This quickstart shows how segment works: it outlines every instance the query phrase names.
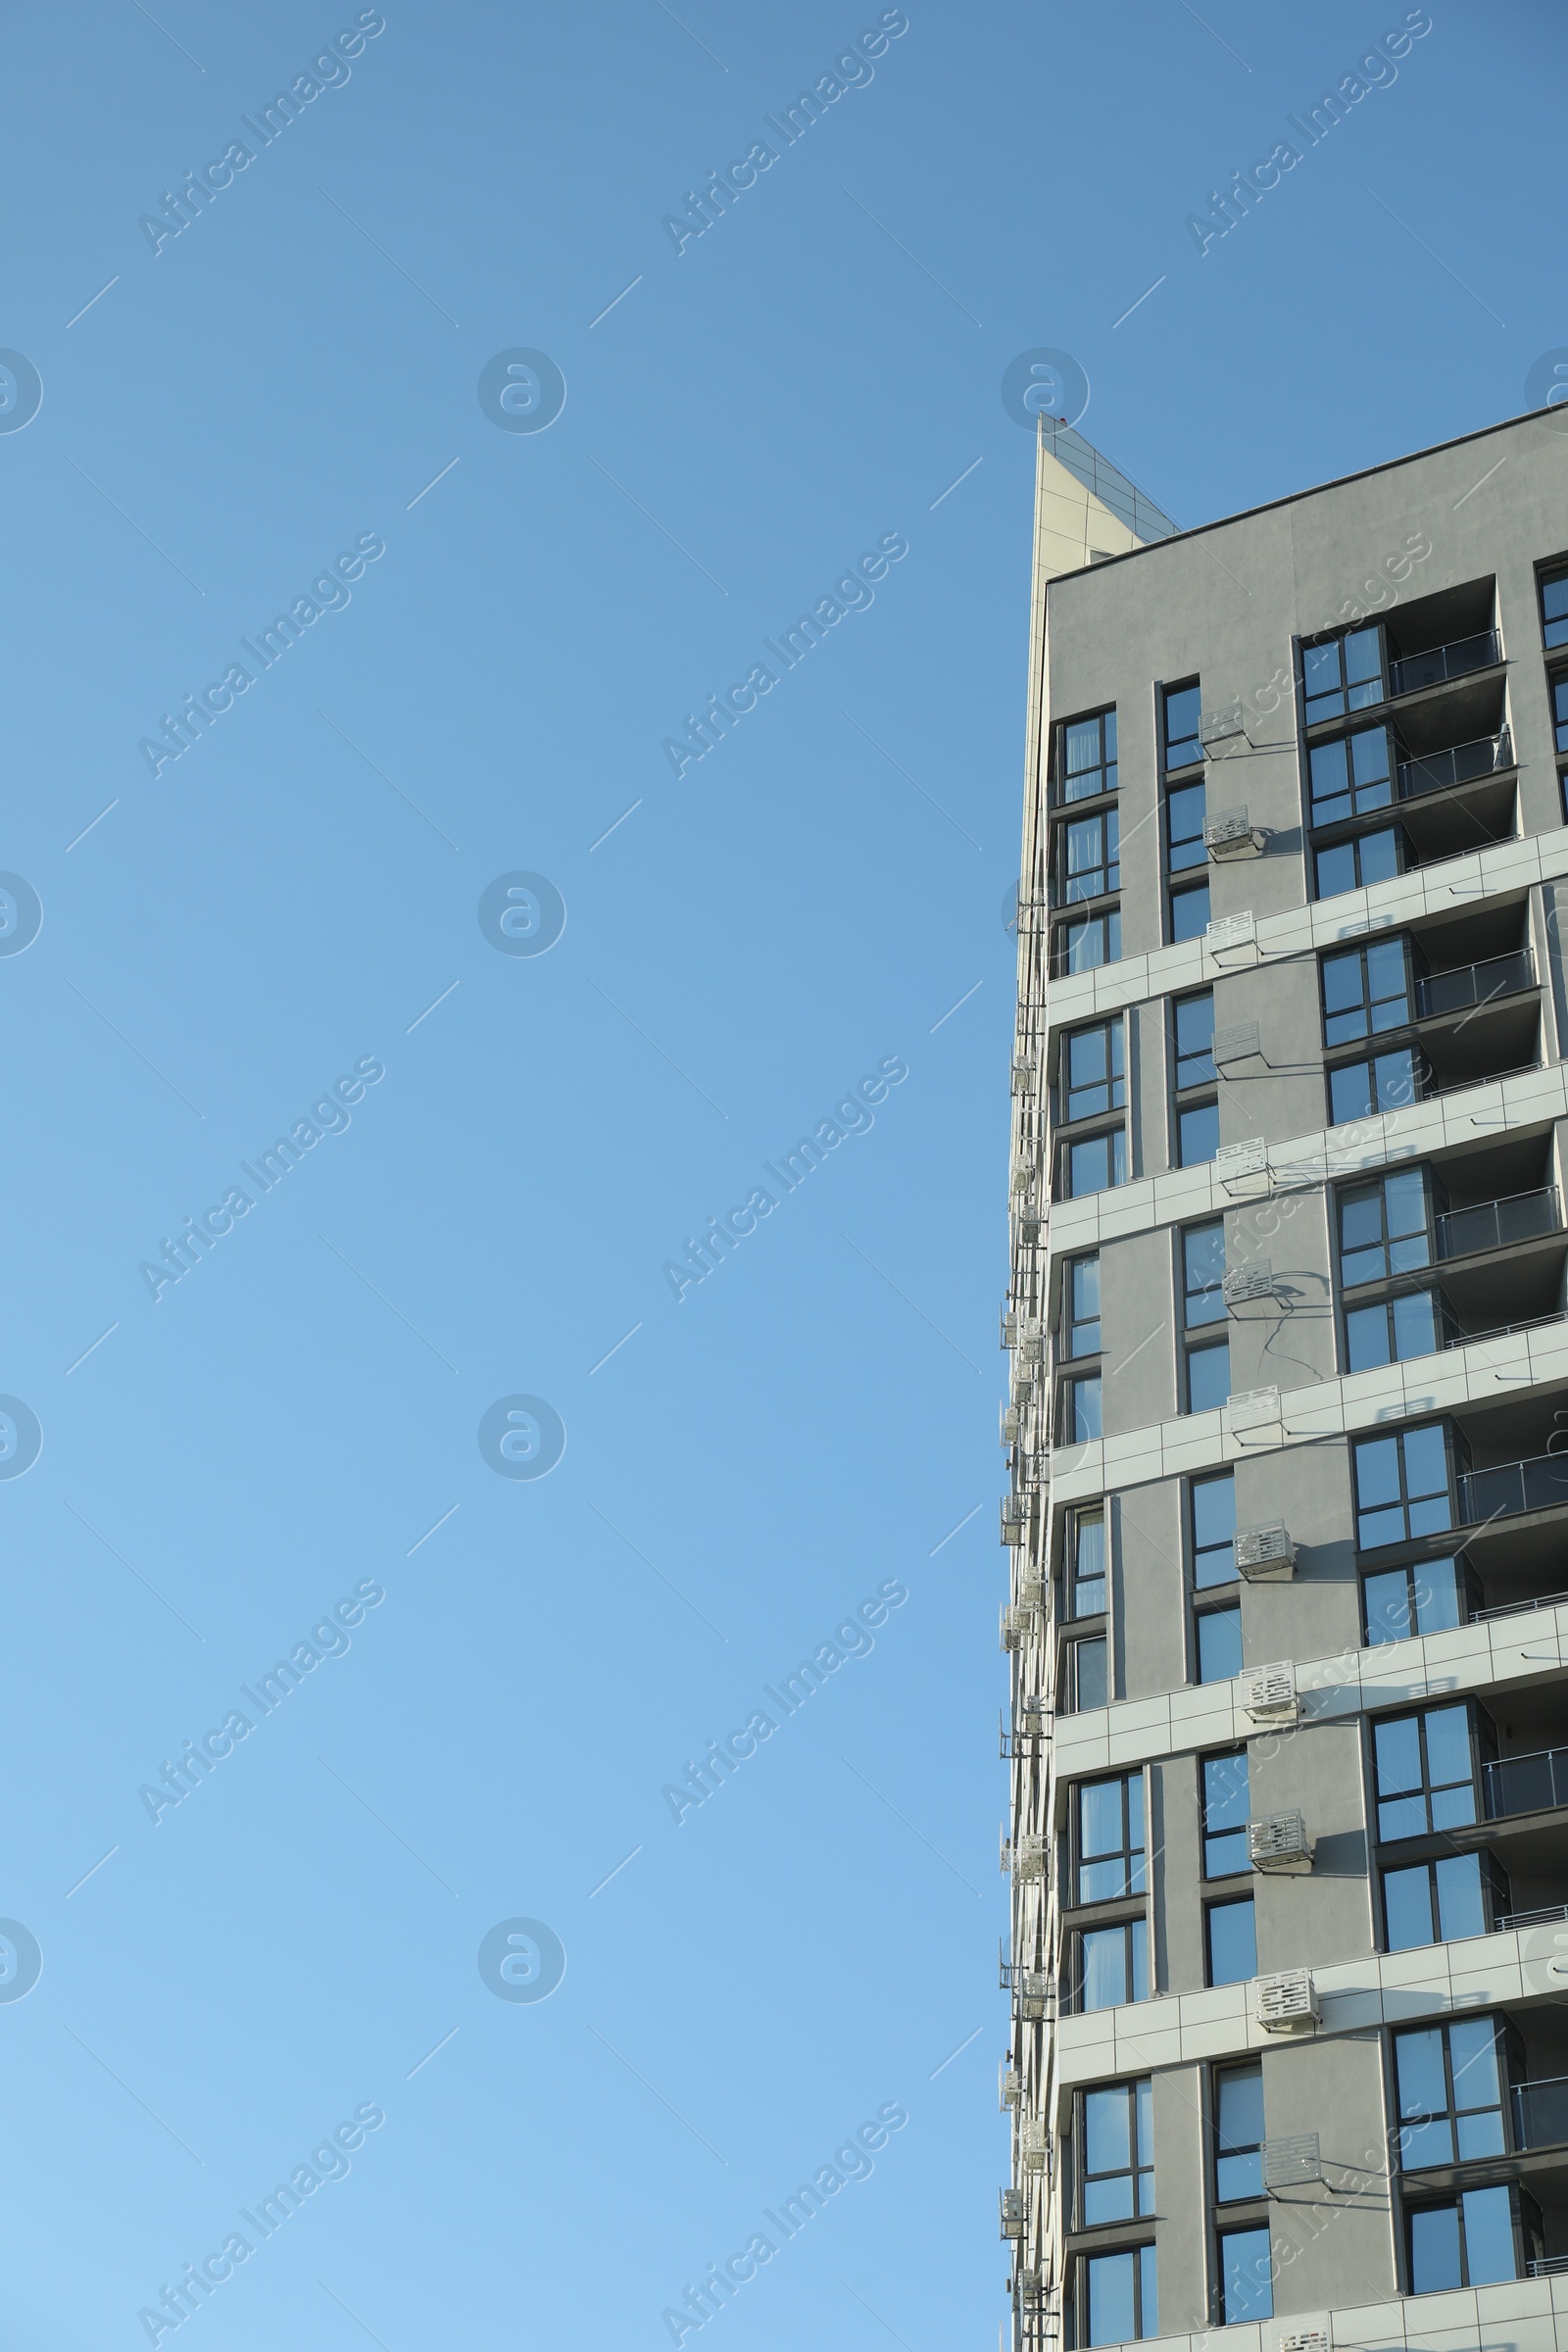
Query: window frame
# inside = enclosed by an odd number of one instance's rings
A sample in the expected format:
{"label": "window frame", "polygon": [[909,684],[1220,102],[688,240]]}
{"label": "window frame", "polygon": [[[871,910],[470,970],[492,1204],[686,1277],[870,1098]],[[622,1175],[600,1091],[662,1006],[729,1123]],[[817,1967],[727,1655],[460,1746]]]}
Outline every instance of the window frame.
{"label": "window frame", "polygon": [[[1235,1532],[1236,1520],[1234,1468],[1190,1477],[1187,1483],[1187,1529],[1192,1566],[1192,1588],[1195,1594],[1237,1584],[1240,1573],[1235,1560]],[[1230,1487],[1232,1531],[1223,1547],[1216,1542],[1200,1543],[1198,1517],[1198,1494],[1200,1490],[1216,1489],[1222,1485]],[[1198,1571],[1206,1554],[1217,1553],[1223,1548],[1230,1554],[1230,1571],[1225,1577],[1200,1578]]]}
{"label": "window frame", "polygon": [[[1376,937],[1322,951],[1318,957],[1323,1050],[1328,1054],[1374,1046],[1379,1039],[1391,1039],[1415,1026],[1418,1018],[1416,990],[1419,977],[1409,936],[1401,930],[1391,929]],[[1389,949],[1398,950],[1402,982],[1399,997],[1373,993],[1373,959],[1382,957]],[[1330,1005],[1330,973],[1353,965],[1358,966],[1360,993],[1355,1002]],[[1338,1036],[1331,1035],[1331,1024],[1347,1022],[1359,1013],[1364,1026]],[[1398,1020],[1376,1020],[1378,1008],[1398,1002],[1402,1011]]]}
{"label": "window frame", "polygon": [[[1075,2091],[1073,2101],[1074,2143],[1077,2154],[1073,2182],[1073,2228],[1083,2230],[1133,2227],[1154,2217],[1155,2179],[1152,2122],[1152,2076],[1144,2075],[1123,2080],[1085,2085]],[[1088,2100],[1121,2092],[1125,2101],[1128,2165],[1091,2175],[1089,2160]],[[1130,2185],[1132,2212],[1096,2221],[1086,2219],[1086,2192],[1093,2183],[1126,2179]],[[1148,2160],[1143,2151],[1147,2129]]]}
{"label": "window frame", "polygon": [[[1359,712],[1377,710],[1390,700],[1390,665],[1385,632],[1381,622],[1363,620],[1342,629],[1298,640],[1302,724],[1308,728],[1347,720]],[[1351,680],[1346,655],[1351,639],[1369,636],[1375,640],[1378,662],[1375,681],[1378,692],[1358,702],[1349,699],[1359,690],[1374,681],[1369,677]],[[1338,653],[1338,684],[1310,690],[1307,680],[1308,655],[1325,655],[1332,648]],[[1337,710],[1311,709],[1312,703],[1322,704],[1330,694],[1341,697]]]}
{"label": "window frame", "polygon": [[[1391,2033],[1390,2077],[1396,2121],[1394,2136],[1400,2174],[1410,2174],[1514,2154],[1511,2095],[1522,2051],[1518,2034],[1504,2014],[1489,2011],[1460,2017],[1441,2015]],[[1440,2045],[1446,2103],[1442,2110],[1407,2105],[1400,2070],[1400,2046],[1435,2035]],[[1452,2033],[1484,2025],[1491,2027],[1491,2046],[1497,2091],[1496,2100],[1467,2102],[1457,2095],[1472,2058],[1455,2068]],[[1465,2119],[1496,2114],[1500,2145],[1495,2148],[1461,2150],[1461,2124]],[[1448,2132],[1447,2152],[1411,2165],[1408,2161],[1412,2133],[1444,2122]]]}
{"label": "window frame", "polygon": [[[1407,2290],[1411,2295],[1468,2290],[1474,2284],[1501,2283],[1505,2281],[1471,2279],[1465,2210],[1466,2199],[1500,2189],[1507,2195],[1514,2249],[1514,2280],[1529,2277],[1529,2262],[1539,2257],[1543,2240],[1536,2202],[1520,2181],[1479,2183],[1472,2187],[1455,2189],[1443,2196],[1411,2198],[1404,2203],[1401,2235]],[[1417,2286],[1415,2279],[1413,2224],[1420,2215],[1453,2209],[1458,2220],[1459,2281],[1438,2286]]]}
{"label": "window frame", "polygon": [[[1077,1924],[1070,1932],[1072,1968],[1069,1983],[1069,2005],[1071,2015],[1104,2014],[1106,2010],[1146,2002],[1151,1996],[1148,1960],[1148,1912],[1146,1907],[1121,1919],[1101,1923]],[[1084,2002],[1088,1980],[1087,1938],[1114,1936],[1122,1937],[1122,1999],[1091,2008]],[[1140,1939],[1142,1943],[1142,1967],[1140,1972]]]}
{"label": "window frame", "polygon": [[[1060,1034],[1054,1090],[1054,1124],[1058,1130],[1075,1129],[1097,1119],[1106,1119],[1127,1110],[1125,1024],[1123,1014],[1117,1013],[1068,1028]],[[1089,1076],[1073,1082],[1073,1048],[1097,1038],[1103,1040],[1103,1077]],[[1104,1101],[1086,1108],[1073,1109],[1074,1097],[1103,1091]]]}
{"label": "window frame", "polygon": [[[1387,719],[1351,726],[1342,726],[1308,744],[1305,762],[1306,827],[1312,838],[1363,823],[1367,819],[1396,812],[1399,805],[1398,778],[1399,743]],[[1343,749],[1344,787],[1319,791],[1320,755],[1324,771],[1329,767],[1328,754]],[[1382,773],[1370,760],[1365,762],[1371,772],[1358,774],[1361,759],[1356,743],[1375,734],[1384,740]]]}
{"label": "window frame", "polygon": [[[1106,1499],[1070,1506],[1063,1533],[1062,1587],[1064,1622],[1074,1623],[1108,1614],[1109,1568],[1108,1545],[1109,1523]],[[1101,1570],[1098,1578],[1080,1577],[1078,1566],[1078,1544],[1080,1529],[1096,1520],[1100,1528]],[[1079,1585],[1097,1582],[1102,1586],[1102,1594],[1098,1608],[1081,1611],[1077,1605]]]}
{"label": "window frame", "polygon": [[[1538,564],[1536,570],[1539,614],[1544,652],[1554,652],[1568,644],[1568,557],[1560,557]],[[1561,615],[1548,615],[1546,608],[1546,590],[1560,583],[1564,589],[1564,610]],[[1559,632],[1551,634],[1553,627]]]}
{"label": "window frame", "polygon": [[[1149,2339],[1158,2334],[1157,2298],[1157,2264],[1154,2238],[1145,2235],[1130,2243],[1116,2246],[1079,2248],[1075,2254],[1074,2332],[1076,2341],[1090,2352],[1097,2345]],[[1092,2304],[1089,2281],[1091,2266],[1098,2262],[1125,2258],[1133,2258],[1133,2316],[1136,2333],[1132,2336],[1105,2336],[1097,2339],[1092,2333]],[[1146,2295],[1152,2285],[1154,2305],[1153,2313],[1145,2312]]]}
{"label": "window frame", "polygon": [[[1073,808],[1083,802],[1102,800],[1118,792],[1117,724],[1116,708],[1113,704],[1055,722],[1052,766],[1051,803],[1053,810]],[[1097,774],[1102,779],[1098,792],[1068,794],[1065,788],[1070,778],[1066,763],[1069,730],[1098,723],[1100,759],[1088,767],[1072,771],[1073,776]]]}
{"label": "window frame", "polygon": [[[1149,1875],[1147,1795],[1142,1767],[1130,1772],[1093,1775],[1072,1784],[1069,1813],[1072,1908],[1087,1909],[1112,1902],[1141,1900],[1147,1903]],[[1084,1797],[1093,1790],[1119,1787],[1123,1844],[1086,1856],[1083,1850]],[[1127,1882],[1111,1894],[1085,1894],[1084,1871],[1118,1861],[1124,1865],[1121,1876]],[[1137,1814],[1138,1843],[1133,1843],[1134,1810]],[[1129,1792],[1137,1790],[1136,1808]]]}
{"label": "window frame", "polygon": [[[1199,1756],[1200,1877],[1204,1886],[1250,1875],[1251,1865],[1248,1849],[1247,1826],[1250,1819],[1250,1751],[1245,1743],[1238,1747],[1204,1754]],[[1211,1793],[1209,1784],[1210,1768],[1218,1772],[1238,1766],[1242,1769],[1237,1779],[1246,1807],[1240,1824],[1216,1829],[1210,1828]],[[1241,1858],[1221,1869],[1211,1867],[1217,1857],[1210,1849],[1221,1841],[1240,1838]]]}
{"label": "window frame", "polygon": [[[1085,811],[1061,815],[1053,826],[1053,887],[1056,910],[1097,907],[1101,902],[1119,897],[1121,889],[1119,847],[1119,800],[1113,795],[1100,805]],[[1099,828],[1099,861],[1073,873],[1070,861],[1071,837],[1075,831],[1092,827]],[[1090,876],[1099,876],[1101,886],[1093,890],[1074,888],[1074,882]]]}
{"label": "window frame", "polygon": [[[1446,1417],[1381,1431],[1375,1430],[1353,1434],[1350,1445],[1354,1540],[1358,1554],[1391,1549],[1396,1544],[1423,1544],[1430,1547],[1459,1530],[1457,1485],[1460,1469],[1451,1426]],[[1431,1431],[1437,1431],[1442,1437],[1446,1484],[1446,1498],[1448,1515],[1445,1525],[1412,1529],[1410,1519],[1411,1504],[1422,1505],[1436,1501],[1439,1490],[1412,1493],[1408,1479],[1408,1442]],[[1363,1506],[1360,1486],[1360,1459],[1365,1448],[1390,1443],[1395,1445],[1398,1466],[1398,1494],[1396,1501]],[[1372,1530],[1376,1540],[1370,1541],[1363,1523],[1374,1513],[1380,1515],[1395,1510],[1399,1511],[1403,1531],[1395,1536]]]}
{"label": "window frame", "polygon": [[[1224,1984],[1252,1982],[1256,1975],[1256,1908],[1255,1891],[1240,1896],[1233,1895],[1204,1902],[1202,1906],[1202,1931],[1204,1983],[1206,1988],[1217,1988]],[[1213,1973],[1212,1922],[1216,1914],[1225,1911],[1239,1910],[1244,1906],[1251,1913],[1253,1969],[1245,1977],[1216,1980]]]}
{"label": "window frame", "polygon": [[[1062,1362],[1076,1364],[1102,1354],[1102,1321],[1099,1279],[1101,1255],[1099,1249],[1075,1253],[1063,1261],[1060,1320]],[[1077,1289],[1079,1270],[1091,1266],[1095,1269],[1095,1314],[1079,1318]],[[1095,1336],[1093,1346],[1079,1346],[1077,1334],[1092,1330]]]}
{"label": "window frame", "polygon": [[[1407,1277],[1434,1275],[1439,1265],[1435,1227],[1439,1211],[1432,1168],[1424,1160],[1384,1169],[1335,1188],[1334,1220],[1335,1266],[1341,1290],[1346,1293]],[[1358,1197],[1378,1195],[1380,1235],[1376,1242],[1354,1243],[1348,1250],[1345,1235],[1345,1211]],[[1424,1219],[1421,1226],[1391,1232],[1390,1198],[1392,1187],[1406,1186],[1412,1177],[1420,1184]],[[1348,1272],[1347,1259],[1366,1254],[1374,1249],[1382,1252],[1383,1266],[1377,1273]],[[1425,1256],[1402,1263],[1393,1262],[1395,1252],[1413,1244],[1419,1235],[1425,1246]]]}
{"label": "window frame", "polygon": [[[1227,2148],[1221,2144],[1223,2088],[1226,2082],[1244,2077],[1258,2080],[1260,2102],[1263,2088],[1261,2055],[1254,2054],[1251,2058],[1213,2066],[1210,2079],[1211,2153],[1210,2165],[1212,2199],[1215,2208],[1245,2204],[1264,2197],[1262,2152],[1266,2137],[1266,2127],[1256,2142],[1237,2142]],[[1256,2185],[1228,2193],[1221,2190],[1219,2167],[1225,2157],[1256,2155]]]}

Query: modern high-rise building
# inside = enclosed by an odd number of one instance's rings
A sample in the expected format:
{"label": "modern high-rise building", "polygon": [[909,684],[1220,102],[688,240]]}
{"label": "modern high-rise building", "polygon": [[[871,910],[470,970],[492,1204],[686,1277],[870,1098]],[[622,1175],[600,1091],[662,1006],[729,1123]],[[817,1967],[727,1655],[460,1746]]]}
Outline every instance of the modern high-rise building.
{"label": "modern high-rise building", "polygon": [[1004,1345],[1010,1764],[1009,2186],[1002,2207],[1018,2352],[1150,2340],[1257,2352],[1568,2347],[1568,999],[1559,916],[1568,904],[1568,416],[1544,411],[1203,527],[1181,531],[1072,429],[1040,428]]}

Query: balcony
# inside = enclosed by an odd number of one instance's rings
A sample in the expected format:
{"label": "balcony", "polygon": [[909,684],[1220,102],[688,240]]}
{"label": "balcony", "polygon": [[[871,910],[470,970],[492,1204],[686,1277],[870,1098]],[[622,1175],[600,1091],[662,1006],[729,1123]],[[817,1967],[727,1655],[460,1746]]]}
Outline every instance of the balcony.
{"label": "balcony", "polygon": [[1479,962],[1443,971],[1415,982],[1416,1012],[1419,1020],[1487,1004],[1498,999],[1518,995],[1534,989],[1537,983],[1533,957],[1528,947]]}
{"label": "balcony", "polygon": [[1481,1768],[1487,1819],[1499,1820],[1515,1814],[1543,1811],[1568,1803],[1568,1747],[1558,1747],[1483,1763]]}
{"label": "balcony", "polygon": [[1489,629],[1399,659],[1392,659],[1389,665],[1389,693],[1393,699],[1468,674],[1472,671],[1496,664],[1502,657],[1495,629]]}
{"label": "balcony", "polygon": [[1404,801],[1476,781],[1514,766],[1510,731],[1505,723],[1495,735],[1484,736],[1421,756],[1399,759],[1397,766],[1398,795]]}
{"label": "balcony", "polygon": [[1562,1222],[1558,1194],[1554,1185],[1441,1213],[1434,1220],[1439,1260],[1481,1253],[1561,1231]]}
{"label": "balcony", "polygon": [[1568,1505],[1568,1450],[1539,1454],[1458,1476],[1461,1522],[1472,1527],[1504,1516]]}
{"label": "balcony", "polygon": [[1523,2152],[1568,2144],[1568,2076],[1517,2082],[1510,2087],[1514,2146]]}

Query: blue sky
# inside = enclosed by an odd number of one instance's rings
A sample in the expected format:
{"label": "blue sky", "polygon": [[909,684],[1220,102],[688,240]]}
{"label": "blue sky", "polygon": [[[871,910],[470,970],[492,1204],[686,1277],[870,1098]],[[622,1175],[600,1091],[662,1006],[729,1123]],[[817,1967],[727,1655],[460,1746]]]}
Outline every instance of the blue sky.
{"label": "blue sky", "polygon": [[[667,2344],[662,2314],[826,2167],[844,2183],[700,2334],[740,2347],[987,2344],[1004,2310],[995,2070],[1002,2048],[997,1491],[1012,955],[1000,910],[1017,867],[1032,453],[999,387],[1019,352],[1064,349],[1090,380],[1082,430],[1185,525],[1509,416],[1568,323],[1542,254],[1564,36],[1545,5],[1436,10],[1398,68],[1234,230],[1201,253],[1185,222],[1406,12],[1138,0],[1112,13],[1021,0],[918,6],[793,146],[765,128],[884,12],[623,0],[569,11],[391,0],[357,49],[357,8],[85,5],[4,13],[7,377],[0,439],[6,806],[0,864],[42,904],[37,937],[0,961],[7,1049],[2,1392],[37,1416],[39,1458],[0,1487],[5,1601],[1,1913],[37,1940],[43,1973],[0,2017],[9,2141],[0,2345],[353,2346]],[[679,777],[662,745],[866,558],[828,635]],[[678,1822],[662,1789],[760,1711],[778,1727]],[[777,159],[679,252],[663,219],[764,139]],[[662,1266],[759,1190],[777,1202],[678,1300]],[[176,2330],[137,2317],[237,2230],[253,2250]],[[556,378],[503,372],[519,350],[559,369],[565,403],[543,430],[500,429],[478,387],[495,360],[527,424]],[[343,31],[352,57],[268,144],[244,126]],[[478,1954],[498,1927],[526,1991],[555,1949],[511,1922],[543,1922],[566,1962],[548,1999],[497,1998]],[[138,748],[236,664],[252,674],[175,760]],[[176,235],[163,199],[238,139],[254,156]],[[138,1794],[210,1731],[217,1759],[177,1805]],[[138,1272],[210,1207],[209,1242],[177,1283]],[[495,1405],[523,1470],[565,1444],[546,1477],[497,1475],[477,1433]],[[302,2170],[324,2177],[267,2237],[240,2217]],[[496,882],[539,953],[501,952],[478,907]],[[839,1661],[791,1715],[764,1693],[822,1650]],[[792,1191],[766,1169],[824,1125],[832,1148]],[[265,665],[241,645],[292,612],[297,635]],[[299,1681],[263,1713],[257,1680],[293,1658]],[[298,1155],[265,1187],[247,1171],[283,1136]]]}

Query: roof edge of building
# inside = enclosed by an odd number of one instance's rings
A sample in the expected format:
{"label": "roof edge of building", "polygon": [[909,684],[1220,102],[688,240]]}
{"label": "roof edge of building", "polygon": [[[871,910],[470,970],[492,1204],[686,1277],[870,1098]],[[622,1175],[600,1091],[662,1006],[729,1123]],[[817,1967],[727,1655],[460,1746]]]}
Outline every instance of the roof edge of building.
{"label": "roof edge of building", "polygon": [[1201,523],[1177,530],[1171,535],[1102,557],[1098,562],[1054,576],[1051,586],[1109,569],[1112,565],[1142,558],[1208,533],[1359,481],[1420,460],[1508,430],[1548,413],[1540,407],[1457,436],[1301,489]]}

